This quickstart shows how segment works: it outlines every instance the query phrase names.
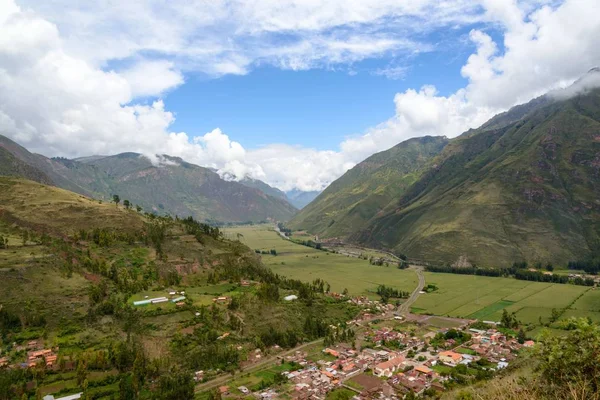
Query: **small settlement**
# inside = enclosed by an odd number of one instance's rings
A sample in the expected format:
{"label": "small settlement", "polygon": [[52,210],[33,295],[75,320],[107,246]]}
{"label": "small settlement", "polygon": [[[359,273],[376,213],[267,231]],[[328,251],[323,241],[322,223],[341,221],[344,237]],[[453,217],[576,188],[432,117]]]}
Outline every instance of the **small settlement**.
{"label": "small settlement", "polygon": [[[508,366],[522,348],[534,346],[533,340],[519,343],[517,339],[503,334],[497,322],[489,321],[474,325],[485,329],[476,329],[469,326],[478,321],[460,319],[444,318],[445,322],[454,328],[437,328],[427,323],[428,319],[440,317],[419,316],[409,314],[405,317],[394,313],[395,307],[381,304],[363,297],[349,300],[364,307],[364,311],[354,320],[347,322],[346,326],[354,326],[358,332],[353,343],[340,343],[323,348],[317,355],[310,355],[303,351],[278,357],[282,365],[295,365],[292,369],[282,372],[286,384],[265,389],[242,386],[232,390],[227,385],[218,388],[222,397],[253,396],[260,399],[285,398],[323,400],[329,393],[340,388],[354,392],[353,400],[380,399],[402,400],[411,392],[416,396],[444,391],[456,381],[467,381],[480,374],[490,376]],[[261,358],[262,352],[258,350],[249,358],[257,363]],[[270,349],[276,353],[282,351],[277,345]],[[203,371],[199,371],[195,377],[202,381]]]}

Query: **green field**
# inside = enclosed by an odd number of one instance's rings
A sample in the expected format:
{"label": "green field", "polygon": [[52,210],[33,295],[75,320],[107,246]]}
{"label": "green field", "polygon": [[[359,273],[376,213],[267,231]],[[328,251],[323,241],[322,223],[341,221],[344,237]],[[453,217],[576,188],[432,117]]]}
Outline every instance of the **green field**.
{"label": "green field", "polygon": [[600,292],[581,286],[523,281],[510,278],[503,278],[437,273],[426,273],[426,283],[436,283],[439,289],[434,292],[421,295],[415,303],[414,307],[421,313],[430,313],[436,315],[498,321],[504,309],[510,312],[516,312],[518,319],[525,323],[537,324],[540,316],[544,321],[550,317],[553,307],[559,310],[569,307],[568,311],[572,309],[583,310],[588,310],[593,307],[600,308]]}
{"label": "green field", "polygon": [[393,266],[372,266],[367,260],[321,251],[294,243],[284,239],[271,229],[271,225],[254,225],[252,226],[238,226],[224,229],[226,238],[237,239],[237,233],[241,234],[240,240],[252,249],[267,250],[273,249],[277,250],[277,256],[267,255],[262,255],[263,263],[277,273],[287,277],[309,281],[320,278],[330,283],[332,291],[341,292],[346,287],[351,294],[373,296],[378,285],[383,284],[402,290],[411,291],[417,286],[417,277],[413,270],[401,270]]}

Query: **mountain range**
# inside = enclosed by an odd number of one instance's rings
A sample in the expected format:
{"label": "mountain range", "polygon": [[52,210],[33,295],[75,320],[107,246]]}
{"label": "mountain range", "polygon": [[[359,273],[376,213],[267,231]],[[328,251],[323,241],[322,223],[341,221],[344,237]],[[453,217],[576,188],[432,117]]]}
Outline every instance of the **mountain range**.
{"label": "mountain range", "polygon": [[55,186],[102,200],[111,201],[113,194],[118,194],[122,201],[126,199],[150,212],[186,216],[190,215],[200,220],[219,222],[237,222],[273,220],[286,221],[298,210],[287,201],[284,193],[260,181],[246,179],[242,183],[222,179],[214,170],[188,163],[179,158],[163,155],[158,157],[158,163],[154,163],[148,158],[138,153],[126,153],[110,156],[94,156],[75,159],[49,158],[33,153],[9,139],[0,135],[0,175],[16,176]]}
{"label": "mountain range", "polygon": [[[389,150],[373,155],[343,175],[293,218],[289,225],[292,229],[304,229],[323,238],[335,238],[368,246],[388,249],[414,258],[435,262],[451,263],[460,258],[481,265],[496,266],[521,261],[563,264],[570,260],[581,259],[597,254],[600,248],[600,89],[586,90],[580,81],[562,92],[550,93],[496,116],[477,129],[470,130],[451,140],[441,137],[428,137],[408,140]],[[597,78],[598,71],[593,69],[583,81],[590,77]]]}

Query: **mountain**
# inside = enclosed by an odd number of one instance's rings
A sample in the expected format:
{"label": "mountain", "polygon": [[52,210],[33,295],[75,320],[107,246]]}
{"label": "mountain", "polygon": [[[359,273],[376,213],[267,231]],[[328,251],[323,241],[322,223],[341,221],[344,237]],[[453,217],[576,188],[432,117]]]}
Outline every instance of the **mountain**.
{"label": "mountain", "polygon": [[297,208],[302,209],[314,200],[322,191],[303,191],[296,189],[294,189],[285,193],[285,194],[289,202]]}
{"label": "mountain", "polygon": [[[562,93],[548,94],[493,118],[481,127],[467,132],[449,142],[438,155],[411,174],[404,175],[403,171],[383,184],[379,191],[391,191],[391,201],[382,200],[369,207],[360,188],[367,182],[374,186],[380,179],[377,173],[369,168],[372,158],[366,160],[335,182],[308,207],[300,212],[292,221],[290,226],[327,236],[343,236],[349,241],[375,247],[386,248],[416,258],[439,262],[452,262],[462,256],[477,264],[490,266],[507,265],[515,261],[522,261],[561,264],[590,256],[600,248],[600,90],[595,88],[566,99]],[[360,203],[353,203],[353,189],[359,192]],[[358,172],[366,169],[366,177]]]}
{"label": "mountain", "polygon": [[257,189],[270,196],[284,200],[288,202],[288,199],[283,191],[273,187],[262,181],[248,177],[246,177],[238,182],[248,187]]}
{"label": "mountain", "polygon": [[113,194],[118,194],[122,200],[127,199],[134,204],[142,206],[145,210],[184,216],[191,215],[198,219],[225,222],[261,221],[269,219],[284,221],[290,219],[297,210],[280,196],[271,196],[258,189],[235,182],[226,181],[212,170],[188,163],[179,158],[160,155],[158,165],[153,164],[148,158],[136,153],[125,153],[112,156],[94,156],[71,160],[63,158],[50,159],[40,155],[31,153],[21,146],[7,138],[0,136],[0,174],[21,177],[52,185],[88,196],[110,201]]}
{"label": "mountain", "polygon": [[449,140],[444,137],[431,137],[427,137],[411,139],[382,152],[375,154],[358,164],[329,186],[312,202],[298,213],[289,223],[291,228],[304,230],[327,237],[347,236],[355,231],[357,227],[363,226],[394,199],[401,195],[413,183],[417,180],[424,166],[445,147]]}

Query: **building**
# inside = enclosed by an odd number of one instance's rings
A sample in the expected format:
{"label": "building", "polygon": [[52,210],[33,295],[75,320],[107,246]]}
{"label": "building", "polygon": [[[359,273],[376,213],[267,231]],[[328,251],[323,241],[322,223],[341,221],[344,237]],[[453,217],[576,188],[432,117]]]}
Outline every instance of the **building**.
{"label": "building", "polygon": [[453,366],[455,366],[462,361],[463,357],[462,354],[451,351],[444,351],[439,354],[439,360],[446,364]]}
{"label": "building", "polygon": [[56,398],[52,395],[47,395],[43,397],[43,400],[75,400],[80,399],[83,393],[84,392],[80,392],[80,393],[75,394],[64,397],[58,398]]}
{"label": "building", "polygon": [[284,297],[284,300],[288,301],[292,301],[297,299],[298,297],[295,295],[291,295]]}
{"label": "building", "polygon": [[389,360],[376,365],[373,371],[376,376],[383,377],[392,377],[393,373],[397,371],[404,362],[404,356],[399,356]]}

